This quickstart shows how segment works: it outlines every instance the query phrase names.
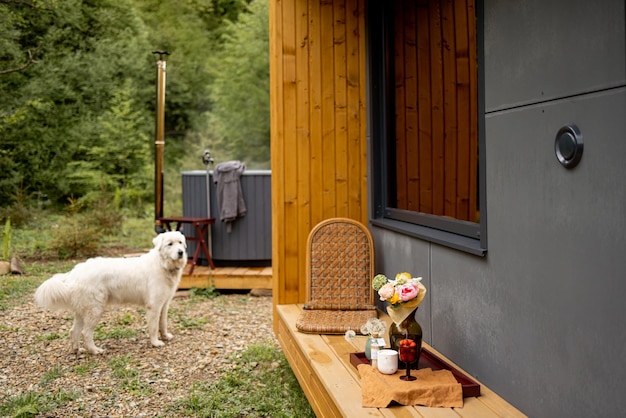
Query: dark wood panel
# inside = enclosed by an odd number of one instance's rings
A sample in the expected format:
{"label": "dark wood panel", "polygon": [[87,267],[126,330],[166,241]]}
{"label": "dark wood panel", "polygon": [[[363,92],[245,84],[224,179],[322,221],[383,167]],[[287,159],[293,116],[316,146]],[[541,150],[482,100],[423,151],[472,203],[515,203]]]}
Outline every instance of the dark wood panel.
{"label": "dark wood panel", "polygon": [[473,0],[437,0],[427,1],[406,0],[395,3],[394,27],[395,125],[397,208],[466,220],[475,221],[477,172],[476,168],[477,154],[476,56],[475,17]]}

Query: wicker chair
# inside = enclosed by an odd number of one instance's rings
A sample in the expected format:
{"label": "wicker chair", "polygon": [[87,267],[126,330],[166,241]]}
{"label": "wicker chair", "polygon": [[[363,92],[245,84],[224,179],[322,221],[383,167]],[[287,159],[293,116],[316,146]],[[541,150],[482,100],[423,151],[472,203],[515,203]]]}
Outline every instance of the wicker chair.
{"label": "wicker chair", "polygon": [[374,250],[372,236],[368,229],[360,223],[346,218],[332,218],[321,222],[313,228],[308,237],[307,244],[306,265],[307,301],[301,314],[296,323],[296,327],[300,332],[324,334],[342,334],[351,329],[358,333],[362,325],[372,318],[377,318],[377,313],[373,298],[374,294],[371,283],[374,272]]}

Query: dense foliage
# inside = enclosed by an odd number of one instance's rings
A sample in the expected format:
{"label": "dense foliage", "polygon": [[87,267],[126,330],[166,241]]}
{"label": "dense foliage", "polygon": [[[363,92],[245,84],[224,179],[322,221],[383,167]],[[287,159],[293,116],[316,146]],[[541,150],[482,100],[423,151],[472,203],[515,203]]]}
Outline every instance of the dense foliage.
{"label": "dense foliage", "polygon": [[[234,158],[245,161],[258,167],[269,168],[269,137],[270,133],[269,104],[269,54],[260,54],[259,51],[269,51],[268,41],[269,35],[267,9],[267,1],[254,1],[250,8],[251,14],[243,14],[238,21],[227,25],[228,31],[224,38],[223,48],[214,61],[215,81],[211,96],[214,101],[214,109],[213,114],[218,123],[221,144],[233,154]],[[252,61],[250,57],[257,57]]]}
{"label": "dense foliage", "polygon": [[269,120],[267,36],[267,2],[260,0],[38,0],[20,1],[0,0],[0,178],[0,208],[37,202],[60,206],[72,199],[93,207],[104,199],[122,207],[139,207],[153,200],[153,145],[155,112],[156,50],[168,50],[165,119],[165,169],[177,173],[182,170],[202,168],[200,157],[202,149],[210,148],[217,162],[233,159],[245,160],[249,168],[267,167],[269,159]]}

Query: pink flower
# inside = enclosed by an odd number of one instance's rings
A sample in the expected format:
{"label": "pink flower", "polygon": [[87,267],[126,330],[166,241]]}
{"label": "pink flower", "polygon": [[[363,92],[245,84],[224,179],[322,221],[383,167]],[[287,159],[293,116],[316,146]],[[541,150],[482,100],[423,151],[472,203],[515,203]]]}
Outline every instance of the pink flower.
{"label": "pink flower", "polygon": [[399,292],[400,299],[404,302],[414,299],[417,296],[419,292],[419,288],[417,284],[415,283],[406,283],[400,287]]}
{"label": "pink flower", "polygon": [[383,301],[387,300],[392,297],[395,291],[394,287],[391,283],[387,283],[381,287],[378,292],[381,301]]}

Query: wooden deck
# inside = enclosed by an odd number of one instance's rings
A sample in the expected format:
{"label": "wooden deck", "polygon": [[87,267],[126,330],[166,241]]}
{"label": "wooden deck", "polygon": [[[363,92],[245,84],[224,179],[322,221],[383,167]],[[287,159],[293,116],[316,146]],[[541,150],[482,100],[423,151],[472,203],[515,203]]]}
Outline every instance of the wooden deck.
{"label": "wooden deck", "polygon": [[193,287],[200,288],[206,288],[212,285],[217,289],[232,289],[236,290],[243,289],[272,289],[272,267],[217,267],[213,270],[207,266],[196,265],[192,274],[188,274],[190,266],[186,267],[182,277],[179,289],[189,289]]}
{"label": "wooden deck", "polygon": [[[387,408],[362,408],[361,403],[360,379],[357,371],[350,362],[350,353],[364,350],[365,337],[359,336],[352,342],[347,342],[343,335],[324,335],[299,333],[294,326],[301,311],[301,305],[276,305],[278,323],[277,328],[277,337],[288,360],[317,417],[385,417],[462,418],[527,417],[480,382],[481,388],[481,396],[465,398],[463,408],[432,408],[420,406],[394,406]],[[424,346],[445,361],[457,367],[454,363],[426,344]]]}

